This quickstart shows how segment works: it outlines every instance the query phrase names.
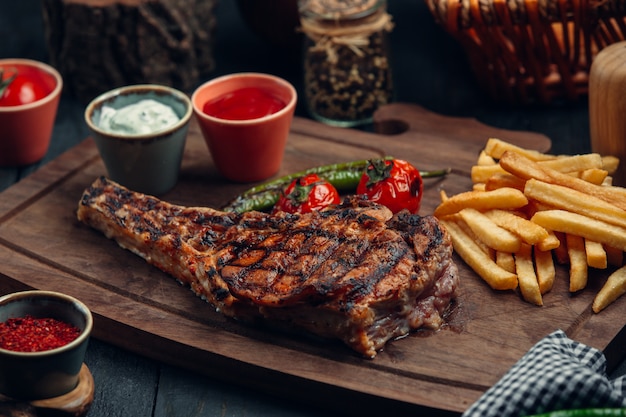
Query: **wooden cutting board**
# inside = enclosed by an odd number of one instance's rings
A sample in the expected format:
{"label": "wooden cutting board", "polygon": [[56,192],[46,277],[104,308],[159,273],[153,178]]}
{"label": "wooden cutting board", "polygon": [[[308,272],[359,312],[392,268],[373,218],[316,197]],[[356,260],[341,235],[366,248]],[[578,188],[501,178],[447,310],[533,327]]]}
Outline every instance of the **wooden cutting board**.
{"label": "wooden cutting board", "polygon": [[[391,343],[373,360],[363,359],[339,343],[302,335],[286,334],[275,329],[253,328],[225,318],[173,279],[76,220],[75,211],[82,192],[97,176],[107,174],[92,140],[88,139],[0,195],[0,294],[28,288],[62,291],[83,300],[95,315],[94,337],[152,358],[274,394],[320,405],[320,398],[331,409],[349,414],[372,415],[392,409],[397,412],[426,412],[430,415],[461,413],[504,374],[536,342],[556,329],[562,329],[572,338],[605,351],[611,367],[622,359],[625,339],[624,298],[597,316],[589,308],[603,278],[591,279],[589,288],[572,297],[567,290],[567,271],[560,267],[555,288],[545,296],[543,308],[527,304],[514,292],[494,293],[457,257],[462,280],[460,297],[449,327],[436,333],[417,333]],[[472,120],[439,116],[414,105],[394,104],[381,109],[376,116],[377,133],[335,128],[296,117],[280,175],[318,165],[388,155],[400,156],[425,170],[452,166],[453,172],[445,179],[427,180],[421,214],[430,214],[439,201],[440,188],[452,194],[470,189],[469,170],[488,137],[499,137],[525,147],[548,151],[551,140],[539,134],[494,129]],[[219,179],[196,124],[191,126],[178,186],[162,199],[178,204],[220,207],[251,184],[235,184]]]}

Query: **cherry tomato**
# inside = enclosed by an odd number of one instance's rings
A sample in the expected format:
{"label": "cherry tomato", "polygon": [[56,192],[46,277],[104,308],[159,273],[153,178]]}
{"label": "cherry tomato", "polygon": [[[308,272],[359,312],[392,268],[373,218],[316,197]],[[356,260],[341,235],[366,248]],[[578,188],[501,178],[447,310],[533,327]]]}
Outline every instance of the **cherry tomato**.
{"label": "cherry tomato", "polygon": [[339,193],[335,187],[327,181],[321,178],[316,174],[307,174],[308,175],[295,179],[288,185],[275,205],[273,209],[273,213],[281,212],[296,213],[306,213],[322,209],[332,204],[337,204],[341,201]]}
{"label": "cherry tomato", "polygon": [[370,161],[370,162],[362,176],[356,190],[357,194],[365,195],[370,200],[385,205],[394,213],[406,209],[413,213],[417,213],[420,207],[423,190],[423,181],[421,176],[419,170],[406,161],[398,159],[379,159]]}
{"label": "cherry tomato", "polygon": [[0,106],[16,106],[31,103],[47,96],[54,90],[56,81],[53,76],[37,68],[25,65],[17,64],[13,64],[0,68]]}

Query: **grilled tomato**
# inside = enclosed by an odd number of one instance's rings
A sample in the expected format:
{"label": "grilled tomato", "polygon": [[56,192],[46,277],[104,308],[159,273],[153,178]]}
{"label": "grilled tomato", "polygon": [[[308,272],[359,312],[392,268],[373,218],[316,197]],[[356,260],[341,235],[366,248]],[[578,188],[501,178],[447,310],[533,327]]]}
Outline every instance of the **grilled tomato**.
{"label": "grilled tomato", "polygon": [[339,193],[335,187],[327,181],[321,178],[316,174],[307,174],[307,175],[294,179],[285,189],[274,206],[273,213],[281,212],[296,213],[306,213],[321,209],[333,204],[337,204],[341,201]]}
{"label": "grilled tomato", "polygon": [[365,195],[370,200],[386,206],[394,213],[406,209],[413,213],[417,213],[420,207],[423,190],[423,181],[421,176],[419,170],[405,160],[395,159],[378,159],[370,161],[360,180],[356,190],[357,194]]}

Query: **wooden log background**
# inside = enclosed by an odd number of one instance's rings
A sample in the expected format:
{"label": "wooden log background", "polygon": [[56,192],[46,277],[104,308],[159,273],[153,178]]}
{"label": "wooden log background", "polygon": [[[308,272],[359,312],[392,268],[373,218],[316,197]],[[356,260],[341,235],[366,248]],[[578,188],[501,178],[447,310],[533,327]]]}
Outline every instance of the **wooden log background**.
{"label": "wooden log background", "polygon": [[113,88],[129,84],[152,83],[172,86],[190,94],[201,78],[211,73],[215,66],[213,50],[216,21],[214,9],[219,0],[42,0],[45,33],[50,62],[63,75],[65,91],[87,102],[99,94]]}

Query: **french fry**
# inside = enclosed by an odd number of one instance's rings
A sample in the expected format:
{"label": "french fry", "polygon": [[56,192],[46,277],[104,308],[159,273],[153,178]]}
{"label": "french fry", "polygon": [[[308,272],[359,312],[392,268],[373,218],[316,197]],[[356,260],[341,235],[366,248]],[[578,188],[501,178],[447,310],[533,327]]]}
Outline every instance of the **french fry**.
{"label": "french fry", "polygon": [[492,220],[497,225],[513,233],[521,238],[525,242],[532,245],[536,244],[549,237],[548,231],[544,228],[536,224],[509,211],[496,209],[485,212],[485,216]]}
{"label": "french fry", "polygon": [[507,151],[502,156],[499,162],[500,166],[502,166],[504,170],[524,180],[535,179],[545,182],[551,182],[551,177],[540,165],[521,154],[513,152]]}
{"label": "french fry", "polygon": [[532,178],[545,182],[564,186],[598,198],[615,205],[626,211],[626,193],[622,194],[611,192],[612,187],[608,187],[589,183],[585,181],[542,166],[535,162],[519,154],[511,152],[505,152],[499,162],[502,167],[507,171],[523,179],[528,180]]}
{"label": "french fry", "polygon": [[506,187],[518,189],[523,192],[525,185],[526,181],[509,173],[505,173],[499,174],[495,174],[490,177],[486,180],[484,188],[488,191]]}
{"label": "french fry", "polygon": [[607,171],[609,175],[613,175],[616,171],[618,167],[620,162],[619,158],[616,157],[611,155],[607,155],[602,157],[603,165],[603,169]]}
{"label": "french fry", "polygon": [[539,250],[544,252],[557,249],[560,246],[561,242],[553,231],[548,230],[548,237],[537,243],[537,247]]}
{"label": "french fry", "polygon": [[477,165],[496,165],[497,163],[494,159],[494,158],[488,155],[485,151],[486,150],[482,150],[479,154],[479,156],[477,160]]}
{"label": "french fry", "polygon": [[542,167],[557,171],[563,173],[579,172],[590,169],[603,169],[603,162],[601,156],[596,153],[588,153],[590,154],[574,155],[575,156],[560,157],[555,159],[544,161],[539,161],[538,164]]}
{"label": "french fry", "polygon": [[451,237],[456,252],[492,289],[499,290],[510,290],[517,288],[517,275],[507,271],[499,266],[477,246],[475,242],[454,222],[447,220],[442,220],[443,225],[448,231]]}
{"label": "french fry", "polygon": [[497,164],[495,165],[476,165],[472,166],[470,175],[473,183],[485,183],[488,179],[497,174],[504,174],[508,173],[499,165]]}
{"label": "french fry", "polygon": [[588,169],[580,172],[579,178],[587,182],[599,185],[603,185],[608,175],[607,171],[603,169]]}
{"label": "french fry", "polygon": [[606,269],[608,266],[608,261],[606,252],[602,244],[586,239],[585,238],[584,243],[587,261],[587,266],[598,269]]}
{"label": "french fry", "polygon": [[616,300],[626,292],[626,267],[621,267],[609,275],[605,283],[594,299],[592,306],[592,310],[596,313],[598,313]]}
{"label": "french fry", "polygon": [[528,302],[539,306],[543,305],[543,302],[533,262],[531,245],[523,244],[519,252],[514,255],[515,259],[515,263],[518,280],[518,284],[523,298]]}
{"label": "french fry", "polygon": [[530,220],[548,229],[578,236],[617,248],[624,250],[626,249],[626,229],[618,226],[575,213],[570,212],[563,210],[548,210],[535,213]]}
{"label": "french fry", "polygon": [[449,197],[445,191],[446,190],[442,190],[444,189],[440,190],[440,198],[441,202],[444,202],[448,200],[449,198]]}
{"label": "french fry", "polygon": [[513,254],[508,252],[504,252],[498,251],[496,254],[496,258],[495,260],[497,265],[508,271],[512,273],[516,272],[515,264],[515,260]]}
{"label": "french fry", "polygon": [[520,249],[521,243],[521,239],[517,236],[506,229],[501,227],[495,223],[487,216],[473,208],[465,208],[459,212],[461,217],[472,230],[478,239],[494,250],[508,252],[516,252]]}
{"label": "french fry", "polygon": [[459,214],[455,214],[446,218],[455,222],[463,231],[468,237],[472,239],[481,250],[491,259],[495,259],[495,250],[490,247],[480,239],[468,224],[461,218]]}
{"label": "french fry", "polygon": [[526,208],[526,212],[527,212],[530,218],[533,214],[539,211],[551,210],[556,208],[549,205],[533,199],[530,199],[528,204]]}
{"label": "french fry", "polygon": [[556,275],[556,271],[551,251],[541,251],[538,246],[533,246],[533,250],[537,277],[540,293],[544,294],[548,292],[552,289]]}
{"label": "french fry", "polygon": [[570,264],[570,277],[569,292],[576,292],[585,288],[588,280],[588,271],[586,254],[585,252],[584,239],[578,235],[566,234],[567,247]]}
{"label": "french fry", "polygon": [[530,199],[539,201],[557,209],[561,209],[576,213],[582,214],[600,220],[626,228],[626,211],[610,203],[596,197],[565,187],[540,181],[533,179],[529,179],[526,183],[524,194]]}
{"label": "french fry", "polygon": [[496,159],[500,159],[506,151],[513,151],[525,156],[527,158],[534,161],[556,159],[556,156],[543,153],[533,150],[526,149],[496,138],[489,138],[484,149],[485,153]]}
{"label": "french fry", "polygon": [[444,201],[435,209],[434,214],[437,218],[456,213],[465,208],[472,208],[480,210],[484,210],[497,208],[508,209],[514,209],[524,207],[528,202],[526,196],[519,190],[511,188],[500,188],[500,189],[489,191],[469,191],[457,194]]}
{"label": "french fry", "polygon": [[614,195],[619,196],[620,200],[622,198],[626,198],[626,188],[609,184],[605,184],[602,188],[606,188],[608,193]]}
{"label": "french fry", "polygon": [[569,156],[549,154],[523,148],[495,138],[489,138],[471,171],[472,191],[450,196],[441,191],[441,203],[434,213],[449,230],[455,250],[474,271],[493,289],[520,289],[523,300],[536,305],[543,305],[543,295],[552,290],[556,277],[556,264],[569,266],[569,292],[578,292],[587,286],[589,268],[602,269],[620,266],[622,277],[611,280],[622,283],[618,290],[608,282],[594,301],[593,311],[598,312],[626,292],[626,269],[624,255],[626,251],[626,188],[612,185],[612,178],[620,162],[618,158],[593,153]]}

